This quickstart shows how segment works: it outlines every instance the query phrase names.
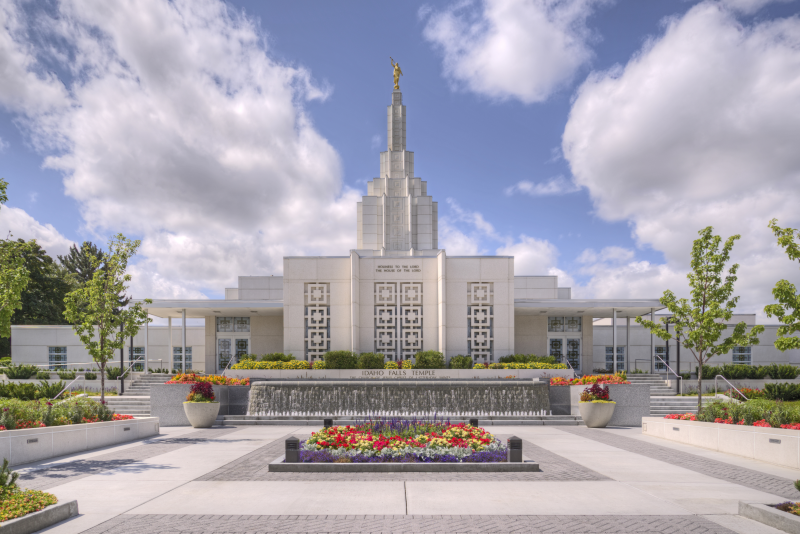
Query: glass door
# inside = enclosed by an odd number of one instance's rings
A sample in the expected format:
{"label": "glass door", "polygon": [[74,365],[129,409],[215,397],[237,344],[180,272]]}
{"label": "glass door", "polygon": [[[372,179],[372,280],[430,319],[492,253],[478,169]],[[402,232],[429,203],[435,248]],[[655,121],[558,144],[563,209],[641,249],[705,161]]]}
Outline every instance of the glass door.
{"label": "glass door", "polygon": [[576,371],[580,371],[581,351],[581,338],[556,337],[551,337],[548,339],[549,355],[555,357],[557,362],[562,363],[569,362],[570,366]]}
{"label": "glass door", "polygon": [[229,338],[219,338],[218,341],[217,354],[218,368],[220,371],[225,369],[228,365],[230,361],[232,354],[232,340]]}

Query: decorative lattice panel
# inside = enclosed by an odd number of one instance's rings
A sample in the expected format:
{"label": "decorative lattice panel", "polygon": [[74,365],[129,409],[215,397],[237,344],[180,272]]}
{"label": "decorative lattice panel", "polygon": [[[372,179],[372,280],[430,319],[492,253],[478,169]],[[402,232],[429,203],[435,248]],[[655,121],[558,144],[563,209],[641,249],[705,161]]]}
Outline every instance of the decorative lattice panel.
{"label": "decorative lattice panel", "polygon": [[493,283],[482,283],[474,282],[467,284],[468,322],[468,347],[469,355],[475,360],[483,359],[490,362],[494,360],[493,347]]}
{"label": "decorative lattice panel", "polygon": [[375,352],[383,354],[393,360],[410,358],[423,349],[422,318],[423,313],[422,300],[422,283],[412,282],[375,282],[374,304]]}
{"label": "decorative lattice panel", "polygon": [[324,353],[330,351],[330,287],[328,283],[306,283],[304,289],[305,311],[305,360],[310,360],[323,357]]}

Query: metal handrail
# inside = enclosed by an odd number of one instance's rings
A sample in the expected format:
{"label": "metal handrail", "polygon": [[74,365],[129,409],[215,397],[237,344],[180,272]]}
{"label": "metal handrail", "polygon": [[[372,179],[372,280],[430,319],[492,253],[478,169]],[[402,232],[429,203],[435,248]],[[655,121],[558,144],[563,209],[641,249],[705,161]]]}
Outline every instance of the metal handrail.
{"label": "metal handrail", "polygon": [[68,384],[51,400],[56,400],[60,396],[66,391],[69,389],[72,384],[81,379],[83,379],[84,383],[84,393],[86,389],[85,379],[85,375],[81,375],[83,376],[78,376]]}
{"label": "metal handrail", "polygon": [[677,373],[657,354],[653,355],[663,363],[666,368],[674,374],[679,381],[679,394],[682,395],[682,391],[683,377]]}
{"label": "metal handrail", "polygon": [[718,393],[717,392],[717,379],[722,378],[725,382],[729,384],[732,389],[733,389],[747,401],[749,399],[722,375],[716,375],[715,378],[715,397]]}

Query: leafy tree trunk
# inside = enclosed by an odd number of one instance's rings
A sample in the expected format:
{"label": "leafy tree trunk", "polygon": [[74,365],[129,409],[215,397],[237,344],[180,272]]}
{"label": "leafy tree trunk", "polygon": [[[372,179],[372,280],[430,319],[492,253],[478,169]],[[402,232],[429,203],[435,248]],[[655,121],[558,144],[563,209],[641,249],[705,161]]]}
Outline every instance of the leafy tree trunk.
{"label": "leafy tree trunk", "polygon": [[702,375],[703,370],[702,357],[701,359],[701,363],[698,369],[698,382],[697,380],[698,388],[698,402],[697,409],[699,414],[702,407],[702,380],[703,376]]}
{"label": "leafy tree trunk", "polygon": [[[105,361],[100,361],[101,381],[101,403],[105,405],[105,390],[104,386],[105,382]],[[105,340],[101,338],[100,346],[102,352],[104,348],[104,342]]]}

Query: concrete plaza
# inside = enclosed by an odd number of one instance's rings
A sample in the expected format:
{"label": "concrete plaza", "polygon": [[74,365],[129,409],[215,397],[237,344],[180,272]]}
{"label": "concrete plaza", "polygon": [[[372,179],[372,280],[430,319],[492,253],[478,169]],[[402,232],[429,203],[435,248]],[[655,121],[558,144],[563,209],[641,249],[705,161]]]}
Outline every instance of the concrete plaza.
{"label": "concrete plaza", "polygon": [[21,486],[51,491],[62,501],[77,499],[81,515],[46,531],[54,533],[110,533],[401,532],[610,532],[774,533],[781,532],[736,515],[739,500],[770,504],[800,497],[792,482],[800,477],[800,471],[699,449],[641,435],[640,429],[589,429],[581,427],[490,427],[499,438],[515,434],[523,439],[525,456],[540,463],[541,473],[398,473],[374,474],[268,473],[267,464],[282,453],[284,439],[292,434],[303,439],[314,429],[310,427],[248,426],[199,430],[183,427],[163,428],[160,437],[21,467]]}

